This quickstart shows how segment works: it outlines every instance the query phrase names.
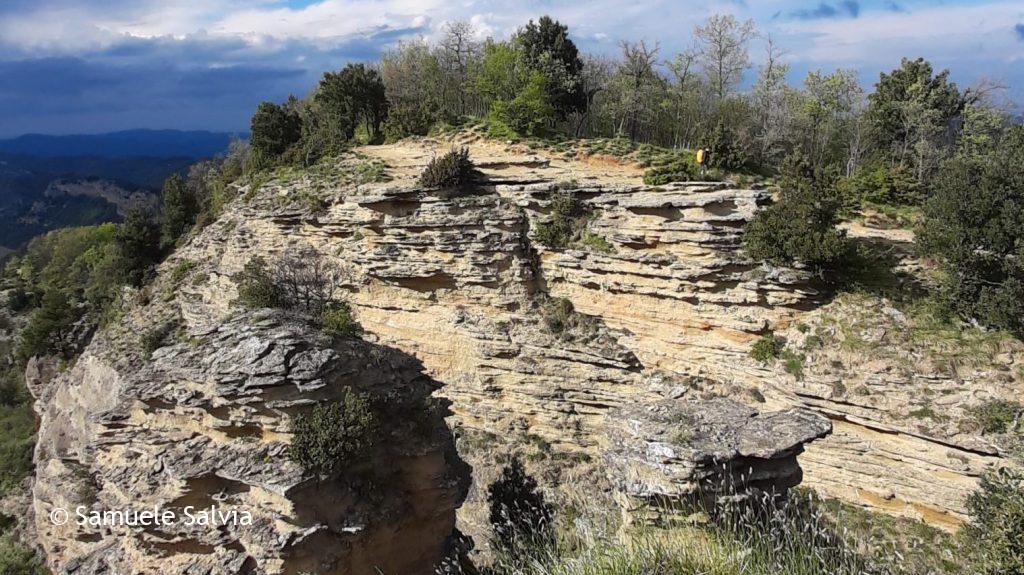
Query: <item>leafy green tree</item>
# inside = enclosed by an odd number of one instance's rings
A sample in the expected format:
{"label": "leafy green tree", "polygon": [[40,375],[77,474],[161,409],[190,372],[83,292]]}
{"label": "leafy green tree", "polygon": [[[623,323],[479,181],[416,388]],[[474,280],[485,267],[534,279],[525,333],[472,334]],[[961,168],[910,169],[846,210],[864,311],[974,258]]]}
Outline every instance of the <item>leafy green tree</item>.
{"label": "leafy green tree", "polygon": [[141,205],[136,205],[129,209],[122,223],[117,226],[113,239],[122,265],[122,276],[125,283],[136,286],[141,285],[142,281],[146,274],[160,259],[160,230],[149,211]]}
{"label": "leafy green tree", "polygon": [[531,69],[528,65],[523,54],[514,44],[490,42],[484,46],[482,62],[473,80],[474,89],[489,105],[488,117],[492,134],[499,137],[516,134],[535,136],[543,134],[556,118],[556,112],[550,102],[545,88],[546,80],[543,74]]}
{"label": "leafy green tree", "polygon": [[186,183],[180,174],[173,174],[164,183],[161,195],[161,245],[166,246],[172,246],[193,226],[198,211],[198,207],[195,196],[186,188]]}
{"label": "leafy green tree", "polygon": [[953,308],[966,317],[973,318],[988,326],[1024,335],[1024,170],[1024,126],[1011,129],[998,150],[986,155],[962,155],[948,161],[935,179],[932,196],[925,204],[925,219],[919,234],[919,242],[924,252],[941,257],[945,268],[943,292]]}
{"label": "leafy green tree", "polygon": [[72,333],[75,323],[81,318],[81,312],[73,306],[67,294],[60,289],[48,289],[43,295],[39,306],[32,314],[27,324],[21,332],[18,353],[23,359],[43,355],[58,355],[66,358],[71,356],[74,351],[72,344]]}
{"label": "leafy green tree", "polygon": [[438,58],[424,42],[405,43],[383,57],[381,63],[381,75],[389,105],[388,115],[384,128],[385,135],[388,139],[395,140],[411,135],[426,135],[435,122],[454,119],[446,117],[442,71]]}
{"label": "leafy green tree", "polygon": [[490,118],[493,123],[506,126],[518,134],[529,136],[543,136],[552,123],[555,115],[555,108],[549,103],[548,96],[544,88],[545,80],[542,74],[534,72],[530,76],[526,83],[511,101],[497,100],[491,105]]}
{"label": "leafy green tree", "polygon": [[343,127],[346,140],[355,136],[356,127],[363,123],[367,126],[371,141],[376,142],[382,139],[381,128],[387,116],[388,106],[384,84],[378,72],[361,64],[349,64],[337,73],[324,73],[315,96],[328,113],[345,120]]}
{"label": "leafy green tree", "polygon": [[920,57],[915,60],[903,59],[901,67],[888,74],[882,73],[873,93],[869,97],[868,116],[871,123],[876,148],[891,162],[916,168],[918,178],[922,179],[936,158],[939,144],[951,141],[954,122],[963,112],[965,101],[956,84],[950,81],[948,70],[935,74],[931,64]]}
{"label": "leafy green tree", "polygon": [[540,82],[548,100],[559,118],[563,119],[570,113],[583,111],[587,102],[586,94],[582,87],[582,78],[583,64],[576,46],[569,37],[567,27],[545,15],[540,18],[536,23],[532,20],[525,26],[519,29],[513,38],[513,43],[521,53],[525,63],[532,70],[540,74]]}
{"label": "leafy green tree", "polygon": [[259,156],[267,160],[279,157],[290,147],[299,141],[301,136],[301,121],[297,113],[270,102],[262,102],[257,108],[251,120],[250,144],[253,151]]}
{"label": "leafy green tree", "polygon": [[812,170],[802,156],[798,154],[788,157],[783,170],[779,200],[756,215],[745,227],[743,236],[745,249],[753,258],[783,264],[802,262],[820,270],[833,266],[849,253],[849,245],[844,232],[837,228],[840,203],[834,191],[832,180],[818,171]]}

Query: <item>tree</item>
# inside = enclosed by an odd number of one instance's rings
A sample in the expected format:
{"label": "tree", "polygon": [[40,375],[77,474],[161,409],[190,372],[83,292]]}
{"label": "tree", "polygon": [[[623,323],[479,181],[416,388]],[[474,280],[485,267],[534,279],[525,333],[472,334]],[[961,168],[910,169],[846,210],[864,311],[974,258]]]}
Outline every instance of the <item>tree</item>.
{"label": "tree", "polygon": [[801,146],[804,154],[814,168],[823,168],[827,165],[838,164],[849,155],[849,148],[856,126],[858,107],[862,99],[862,92],[854,71],[838,70],[830,74],[824,74],[819,71],[810,71],[804,81],[804,91],[800,100],[797,120]]}
{"label": "tree", "polygon": [[886,155],[891,164],[910,165],[916,169],[919,179],[923,180],[935,163],[939,146],[953,142],[957,122],[966,104],[956,85],[950,81],[948,69],[935,75],[930,63],[920,58],[915,60],[903,59],[900,67],[888,74],[882,73],[873,93],[869,97],[868,115],[871,121],[876,147]]}
{"label": "tree", "polygon": [[474,40],[475,30],[470,22],[460,21],[446,23],[444,33],[434,58],[439,66],[439,73],[435,79],[441,83],[442,89],[439,95],[441,108],[448,118],[459,118],[467,113],[469,93],[466,89],[471,69],[479,54],[481,44]]}
{"label": "tree", "polygon": [[160,230],[147,209],[139,204],[129,208],[122,223],[118,225],[114,235],[114,242],[117,249],[117,256],[122,264],[121,269],[125,283],[136,286],[140,285],[146,273],[160,259]]}
{"label": "tree", "polygon": [[[393,140],[412,135],[426,135],[435,122],[454,119],[446,115],[444,78],[440,61],[423,41],[402,44],[383,56],[381,63],[381,75],[389,105],[389,111],[384,130],[386,137]],[[465,89],[459,89],[458,93],[464,98]],[[462,102],[459,114],[465,106]]]}
{"label": "tree", "polygon": [[694,34],[700,45],[699,55],[703,71],[718,102],[726,99],[730,92],[741,80],[744,72],[749,66],[748,43],[756,34],[753,22],[749,20],[741,23],[731,15],[712,15],[703,26],[695,27]]}
{"label": "tree", "polygon": [[569,114],[583,110],[586,104],[586,93],[582,90],[581,81],[583,64],[576,46],[569,37],[567,27],[545,15],[535,22],[531,20],[514,35],[513,44],[521,51],[527,67],[543,75],[544,89],[551,104],[560,119],[565,119]]}
{"label": "tree", "polygon": [[925,220],[919,235],[919,242],[925,253],[940,256],[944,263],[943,292],[952,307],[964,317],[975,319],[987,326],[1024,335],[1024,174],[1019,167],[1024,164],[1024,127],[1017,126],[1010,130],[998,149],[987,155],[960,155],[946,162],[933,183],[932,195],[924,205]]}
{"label": "tree", "polygon": [[322,78],[315,97],[323,106],[326,112],[347,121],[341,126],[346,139],[351,139],[355,134],[356,127],[363,123],[366,127],[371,141],[375,142],[381,139],[381,127],[387,116],[388,106],[384,85],[378,72],[361,64],[348,64],[338,73],[326,72]]}
{"label": "tree", "polygon": [[81,317],[81,313],[73,307],[68,295],[63,290],[52,288],[45,291],[39,306],[32,314],[27,324],[20,334],[19,355],[25,359],[35,356],[54,354],[68,359],[73,352],[72,332],[75,324]]}
{"label": "tree", "polygon": [[503,468],[501,477],[488,487],[489,520],[493,533],[493,543],[496,549],[514,556],[535,546],[549,541],[553,533],[553,509],[546,501],[543,493],[539,491],[536,480],[526,473],[519,458],[515,458]]}
{"label": "tree", "polygon": [[186,186],[185,180],[177,173],[172,175],[165,181],[161,194],[161,244],[165,247],[174,245],[194,224],[198,208],[196,199]]}
{"label": "tree", "polygon": [[292,436],[289,452],[291,459],[308,470],[322,476],[327,476],[351,467],[365,458],[376,443],[376,437],[380,423],[365,395],[345,389],[340,400],[316,405],[310,413],[296,417],[292,427]]}
{"label": "tree", "polygon": [[262,158],[268,160],[281,156],[289,147],[298,142],[301,136],[301,125],[298,115],[285,110],[285,108],[270,102],[262,102],[258,107],[251,120],[250,144],[253,150]]}
{"label": "tree", "polygon": [[632,139],[636,139],[645,123],[652,117],[651,112],[658,106],[658,93],[664,85],[663,80],[655,68],[659,46],[649,47],[642,41],[638,43],[621,42],[623,60],[617,71],[614,82],[619,99],[617,103],[618,115],[617,135],[627,135]]}
{"label": "tree", "polygon": [[840,203],[833,190],[832,181],[820,171],[813,170],[803,157],[797,154],[786,159],[783,169],[781,188],[778,201],[756,215],[745,227],[743,237],[745,248],[752,258],[783,264],[798,262],[807,264],[821,271],[834,265],[847,255],[849,246],[844,232],[837,228]]}

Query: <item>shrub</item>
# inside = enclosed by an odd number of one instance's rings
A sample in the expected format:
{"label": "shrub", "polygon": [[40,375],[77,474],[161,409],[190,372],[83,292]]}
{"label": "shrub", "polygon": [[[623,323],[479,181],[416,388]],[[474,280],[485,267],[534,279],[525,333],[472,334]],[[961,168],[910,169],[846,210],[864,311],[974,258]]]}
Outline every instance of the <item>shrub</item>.
{"label": "shrub", "polygon": [[982,476],[979,488],[968,499],[967,504],[972,520],[965,533],[976,553],[976,570],[983,575],[1024,575],[1024,476],[1019,471],[1000,469],[989,472]]}
{"label": "shrub", "polygon": [[362,330],[360,324],[352,317],[351,308],[347,303],[339,303],[326,308],[322,313],[320,319],[321,328],[324,334],[333,338],[348,338],[357,336]]}
{"label": "shrub", "polygon": [[257,158],[263,158],[265,162],[282,155],[286,150],[300,140],[302,132],[301,120],[295,112],[270,102],[262,102],[257,108],[251,119],[251,127],[250,144],[253,152]]}
{"label": "shrub", "polygon": [[891,166],[886,164],[860,173],[849,183],[853,196],[858,200],[889,206],[913,206],[920,205],[924,199],[924,195],[921,184],[908,168],[899,165]]}
{"label": "shrub", "polygon": [[41,575],[48,573],[40,560],[33,551],[16,540],[12,534],[6,533],[0,536],[0,575]]}
{"label": "shrub", "polygon": [[745,248],[752,258],[780,264],[802,262],[820,270],[835,265],[850,253],[850,245],[844,232],[837,228],[840,205],[831,188],[831,183],[821,175],[812,173],[802,159],[789,159],[789,172],[783,177],[782,190],[778,201],[760,212],[745,226],[743,238]]}
{"label": "shrub", "polygon": [[785,340],[772,334],[767,334],[757,341],[752,348],[749,355],[754,359],[764,364],[779,357],[782,353],[785,345]]}
{"label": "shrub", "polygon": [[374,446],[379,426],[378,419],[365,395],[346,389],[339,401],[317,404],[309,414],[297,416],[293,424],[289,455],[293,461],[301,465],[306,469],[322,476],[331,475],[341,470],[344,465],[363,460]]}
{"label": "shrub", "polygon": [[538,488],[537,481],[526,473],[519,458],[513,458],[511,462],[503,468],[501,477],[488,487],[489,520],[492,531],[492,543],[497,550],[515,556],[525,551],[541,546],[552,539],[554,511]]}
{"label": "shrub", "polygon": [[29,295],[22,286],[17,286],[8,292],[6,304],[8,309],[12,312],[17,313],[24,311],[31,305],[31,299]]}
{"label": "shrub", "polygon": [[1024,162],[1024,127],[1015,127],[1001,149],[986,156],[953,159],[944,165],[934,184],[932,196],[924,206],[924,223],[919,231],[919,243],[924,253],[939,256],[943,263],[942,293],[951,308],[962,317],[972,318],[990,328],[1003,329],[1019,335],[1024,334],[1024,261],[1021,250],[1024,239],[1024,172],[1019,168]]}
{"label": "shrub", "polygon": [[968,408],[968,413],[983,433],[990,434],[1006,433],[1010,430],[1017,419],[1024,410],[1024,407],[1019,402],[995,399]]}
{"label": "shrub", "polygon": [[238,294],[237,302],[245,307],[254,309],[280,307],[282,300],[282,295],[271,274],[264,259],[260,256],[256,256],[246,263],[241,271],[232,275],[232,280],[237,284]]}
{"label": "shrub", "polygon": [[536,239],[542,244],[550,248],[565,248],[575,241],[586,226],[588,219],[588,213],[583,203],[571,192],[560,191],[553,195],[550,205],[550,221],[537,224],[536,233]]}
{"label": "shrub", "polygon": [[578,313],[575,309],[571,301],[565,298],[557,298],[545,297],[540,304],[540,313],[546,329],[552,334],[566,341],[587,341],[598,334],[598,320],[593,317]]}
{"label": "shrub", "polygon": [[685,181],[699,181],[705,179],[700,173],[700,168],[693,159],[679,157],[666,164],[654,166],[645,171],[643,178],[644,183],[650,185],[664,185],[672,182]]}
{"label": "shrub", "polygon": [[344,272],[319,252],[314,250],[288,253],[278,262],[272,275],[272,280],[279,293],[280,299],[279,305],[284,308],[301,312],[318,319],[325,310],[334,305],[339,286],[347,279]]}
{"label": "shrub", "polygon": [[143,333],[140,339],[140,344],[145,357],[148,358],[158,349],[167,345],[168,339],[179,327],[178,322],[169,321],[158,326]]}
{"label": "shrub", "polygon": [[431,160],[419,178],[419,184],[424,187],[439,188],[450,188],[463,186],[471,182],[475,176],[474,166],[469,157],[469,149],[464,147],[458,149],[454,148],[440,157],[436,157]]}

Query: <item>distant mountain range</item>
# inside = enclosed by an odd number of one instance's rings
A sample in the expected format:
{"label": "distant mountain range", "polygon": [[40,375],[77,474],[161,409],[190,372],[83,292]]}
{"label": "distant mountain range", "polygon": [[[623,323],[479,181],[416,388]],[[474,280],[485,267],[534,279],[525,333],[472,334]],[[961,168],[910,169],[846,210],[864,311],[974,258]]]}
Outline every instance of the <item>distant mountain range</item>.
{"label": "distant mountain range", "polygon": [[9,251],[18,249],[34,236],[59,227],[86,225],[119,220],[129,201],[155,205],[155,195],[165,179],[175,172],[183,172],[196,161],[223,153],[237,135],[202,131],[133,130],[106,134],[61,136],[27,135],[0,141],[0,222],[0,258]]}
{"label": "distant mountain range", "polygon": [[197,159],[213,156],[226,150],[231,139],[247,135],[198,131],[156,130],[129,130],[97,135],[68,135],[60,136],[29,134],[6,140],[0,140],[0,153],[47,157],[73,157],[88,156],[111,157],[183,157]]}

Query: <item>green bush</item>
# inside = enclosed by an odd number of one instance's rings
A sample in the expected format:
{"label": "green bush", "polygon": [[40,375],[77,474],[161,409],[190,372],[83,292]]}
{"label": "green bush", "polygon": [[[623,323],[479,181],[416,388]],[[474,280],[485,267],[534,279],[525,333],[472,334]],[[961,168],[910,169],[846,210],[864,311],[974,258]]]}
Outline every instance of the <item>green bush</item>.
{"label": "green bush", "polygon": [[970,496],[967,503],[971,518],[971,522],[964,532],[976,554],[976,570],[981,575],[1024,575],[1024,474],[1010,469],[1000,469],[989,472],[982,476],[979,489]]}
{"label": "green bush", "polygon": [[178,322],[166,322],[158,326],[144,332],[140,338],[140,343],[142,351],[145,357],[148,358],[158,349],[167,345],[169,339],[179,328]]}
{"label": "green bush", "polygon": [[750,352],[750,357],[762,363],[767,363],[779,357],[782,353],[785,346],[785,339],[778,337],[773,334],[766,334],[755,343]]}
{"label": "green bush", "polygon": [[232,280],[236,283],[238,291],[238,303],[245,307],[253,309],[268,308],[275,308],[280,306],[282,301],[282,294],[268,268],[266,261],[261,256],[256,256],[246,263],[241,272],[232,275]]}
{"label": "green bush", "polygon": [[261,158],[263,162],[268,162],[284,153],[290,147],[299,142],[302,134],[302,128],[301,119],[294,111],[270,102],[262,102],[257,108],[251,119],[250,134],[250,144],[255,157]]}
{"label": "green bush", "polygon": [[321,315],[320,322],[323,333],[328,336],[334,338],[349,338],[357,336],[362,330],[360,324],[353,318],[350,306],[346,303],[339,303],[326,308]]}
{"label": "green bush", "polygon": [[488,486],[489,521],[492,529],[492,543],[495,549],[512,557],[522,556],[523,552],[535,550],[551,540],[554,533],[554,510],[546,501],[534,478],[526,473],[519,458],[513,458],[511,462],[503,468],[501,477]]}
{"label": "green bush", "polygon": [[872,169],[859,172],[849,183],[849,192],[859,202],[869,202],[889,206],[918,206],[924,201],[923,187],[914,175],[905,167],[899,165],[893,166],[883,164]]}
{"label": "green bush", "polygon": [[322,476],[332,475],[350,465],[365,460],[374,446],[379,427],[378,418],[366,396],[346,389],[339,401],[317,404],[309,414],[296,416],[292,428],[292,436],[289,452],[291,459],[308,470]]}
{"label": "green bush", "polygon": [[463,186],[472,182],[476,174],[474,166],[469,157],[469,151],[466,147],[457,149],[454,148],[442,156],[431,159],[419,179],[419,184],[424,187],[437,188],[451,188]]}
{"label": "green bush", "polygon": [[1015,127],[998,150],[988,155],[956,158],[946,163],[935,180],[932,193],[924,208],[924,223],[918,231],[919,243],[924,253],[939,256],[944,270],[941,282],[941,293],[951,308],[962,317],[974,319],[988,327],[1009,331],[1019,336],[1024,334],[1024,228],[1024,127]]}
{"label": "green bush", "polygon": [[983,433],[990,434],[1006,433],[1010,431],[1015,421],[1024,411],[1024,407],[1019,402],[1003,400],[991,400],[968,408],[967,412]]}
{"label": "green bush", "polygon": [[779,201],[758,213],[745,227],[743,237],[745,249],[753,258],[780,264],[802,262],[820,270],[833,267],[849,255],[850,245],[843,231],[838,229],[840,204],[828,179],[820,174],[813,174],[800,157],[789,160],[787,173],[784,174]]}
{"label": "green bush", "polygon": [[526,136],[543,136],[546,132],[549,125],[553,124],[555,116],[555,110],[551,105],[545,90],[545,80],[542,74],[535,72],[530,75],[526,83],[512,100],[496,100],[490,105],[489,120],[493,123],[506,126],[516,134]]}
{"label": "green bush", "polygon": [[548,332],[566,341],[587,341],[595,337],[599,330],[598,320],[594,317],[582,314],[576,311],[570,300],[563,298],[546,297],[541,299],[539,308],[541,317]]}
{"label": "green bush", "polygon": [[0,575],[43,575],[49,572],[33,551],[20,543],[9,533],[5,533],[0,538]]}
{"label": "green bush", "polygon": [[577,196],[569,192],[559,191],[553,195],[550,205],[550,221],[539,223],[536,228],[536,238],[538,242],[550,248],[560,249],[569,247],[572,242],[576,241],[587,223],[589,215],[584,205]]}
{"label": "green bush", "polygon": [[700,168],[694,159],[679,157],[670,162],[652,167],[645,171],[643,178],[644,183],[650,185],[664,185],[672,182],[687,181],[700,181],[706,178],[700,174]]}

